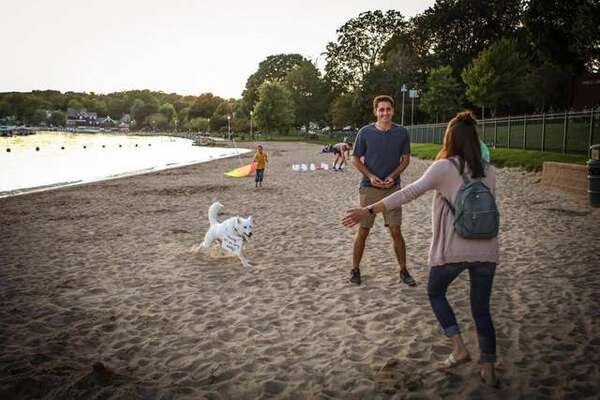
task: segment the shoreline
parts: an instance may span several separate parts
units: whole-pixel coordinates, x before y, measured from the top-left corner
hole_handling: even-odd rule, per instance
[[[29,137],[23,141],[18,138],[13,144],[17,151],[2,156],[6,163],[0,177],[1,187],[0,198],[16,196],[101,181],[133,176],[206,162],[226,157],[237,157],[253,150],[242,148],[212,147],[194,146],[191,139],[164,135],[149,137],[129,135],[102,134],[91,136],[66,132],[42,132],[38,135]],[[140,145],[149,150],[140,153],[137,146]],[[38,148],[44,150],[37,155]]]
[[[172,165],[167,165],[160,167],[156,167],[135,171],[126,172],[121,174],[113,175],[96,179],[86,180],[80,180],[76,181],[44,185],[36,187],[17,189],[10,191],[0,191],[0,199],[48,191],[101,182],[137,176],[159,172],[177,168],[182,168],[197,164],[207,163],[223,159],[238,157],[245,153],[240,153],[202,161],[195,161],[187,163]],[[251,153],[251,150],[246,151]]]

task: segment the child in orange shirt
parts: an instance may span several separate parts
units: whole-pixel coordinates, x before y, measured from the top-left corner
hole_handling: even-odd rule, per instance
[[[264,175],[264,171],[266,167],[266,164],[268,161],[267,153],[263,151],[262,145],[257,145],[257,151],[254,157],[254,162],[256,162],[256,170],[255,183],[255,187],[262,187],[262,183]]]

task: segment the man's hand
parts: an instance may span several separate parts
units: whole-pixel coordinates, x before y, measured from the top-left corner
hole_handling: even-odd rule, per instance
[[[385,188],[384,180],[383,182],[381,179],[374,175],[370,175],[369,178],[370,182],[373,187],[380,188]]]
[[[389,188],[393,187],[395,180],[392,176],[388,176],[383,182],[383,184],[385,188]]]

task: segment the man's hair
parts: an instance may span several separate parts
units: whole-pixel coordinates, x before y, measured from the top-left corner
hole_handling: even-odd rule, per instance
[[[394,107],[394,101],[392,97],[388,95],[379,95],[375,97],[373,101],[373,110],[375,111],[377,108],[379,103],[382,102],[389,102],[391,105],[393,109]]]
[[[470,169],[472,178],[479,178],[485,176],[480,143],[478,133],[476,128],[477,122],[472,112],[467,110],[458,113],[448,124],[445,134],[442,147],[438,153],[435,159],[446,159],[454,156],[458,156],[466,162]]]

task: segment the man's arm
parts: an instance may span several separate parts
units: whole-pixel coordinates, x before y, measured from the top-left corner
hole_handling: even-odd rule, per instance
[[[361,157],[353,155],[351,159],[353,166],[369,179],[372,186],[380,188],[384,187],[383,181],[375,175],[371,173],[361,160]]]
[[[395,178],[399,176],[408,166],[410,161],[410,154],[403,154],[400,159],[399,165],[387,176],[384,182],[387,188],[388,187],[392,187],[394,183]]]

